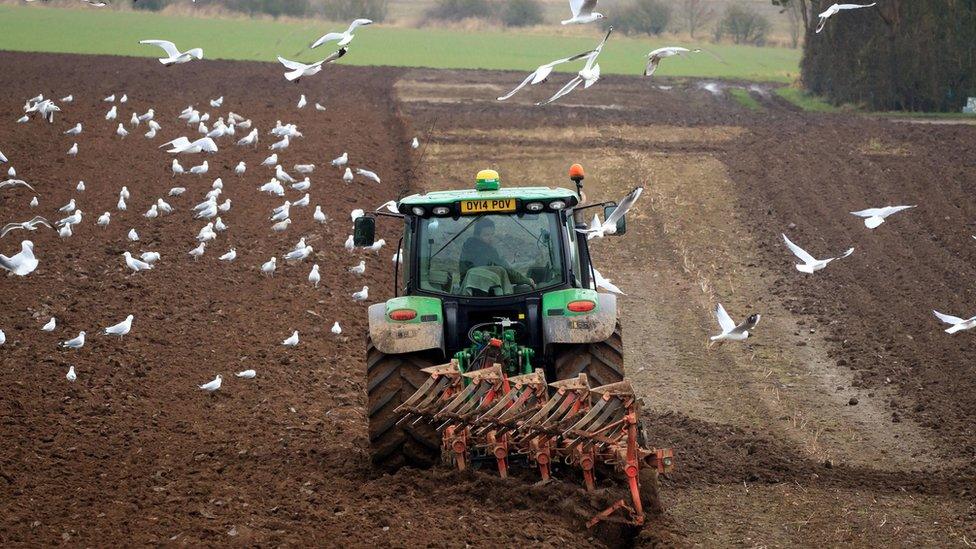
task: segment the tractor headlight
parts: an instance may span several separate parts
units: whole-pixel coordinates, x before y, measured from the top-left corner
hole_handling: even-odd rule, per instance
[[[426,210],[422,207],[416,206],[411,209],[411,210],[414,215],[419,216],[423,216],[426,214]]]
[[[433,208],[433,210],[432,211],[434,215],[443,216],[448,215],[450,212],[450,208],[445,206],[440,206]]]
[[[560,210],[566,207],[566,202],[561,200],[556,200],[549,203],[549,207],[553,210]]]
[[[525,205],[525,210],[532,212],[539,212],[544,208],[544,204],[540,202],[532,202]]]

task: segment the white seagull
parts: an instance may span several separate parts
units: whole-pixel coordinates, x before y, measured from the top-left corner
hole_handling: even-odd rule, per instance
[[[166,66],[185,63],[195,59],[203,59],[203,50],[199,48],[190,49],[184,52],[179,51],[173,42],[162,40],[142,40],[139,44],[158,46],[165,52],[166,56],[158,59],[160,63]]]
[[[375,172],[360,168],[356,168],[355,171],[356,174],[364,177],[373,181],[377,183],[381,183],[381,179],[379,177]]]
[[[681,47],[663,47],[651,51],[647,56],[648,60],[643,75],[646,76],[652,76],[657,69],[661,60],[668,57],[679,56],[688,53],[699,53],[703,50],[698,49],[692,50]]]
[[[130,252],[126,251],[123,255],[127,267],[132,271],[137,272],[145,270],[149,270],[153,269],[153,265],[149,263],[140,260],[133,257]]]
[[[321,279],[319,271],[319,264],[313,265],[308,277],[309,282],[312,283],[315,288],[317,288],[319,283]]]
[[[584,58],[592,54],[594,50],[590,50],[570,57],[564,58],[539,66],[531,73],[516,87],[505,95],[498,97],[497,100],[502,101],[506,100],[511,97],[520,90],[527,85],[535,85],[547,81],[555,66]],[[419,142],[415,136],[411,146],[415,149],[419,147]]]
[[[872,7],[876,5],[876,3],[866,4],[868,5],[852,4],[841,4],[835,3],[829,7],[829,8],[818,15],[820,21],[815,33],[820,33],[823,29],[828,19],[843,10],[849,10]]]
[[[757,313],[751,315],[742,323],[737,326],[719,302],[715,314],[722,331],[720,334],[710,337],[711,342],[720,344],[725,341],[742,341],[746,339],[750,336],[750,331],[757,325],[761,318],[761,315]]]
[[[61,342],[59,346],[63,348],[74,349],[79,349],[83,347],[85,343],[86,331],[80,331],[78,336],[72,339]]]
[[[47,332],[53,332],[56,327],[56,318],[52,316],[49,320],[40,330]]]
[[[220,389],[222,381],[222,376],[218,374],[215,379],[205,384],[199,386],[199,389],[212,393]]]
[[[361,18],[353,21],[345,31],[340,33],[336,32],[327,33],[316,40],[309,47],[313,49],[327,42],[337,40],[337,45],[341,47],[348,45],[354,38],[353,32],[357,27],[373,24],[372,20]]]
[[[795,244],[784,234],[782,236],[786,244],[793,254],[803,262],[802,264],[795,264],[797,270],[804,273],[811,274],[824,268],[832,261],[836,259],[846,258],[851,255],[854,251],[853,247],[849,249],[842,255],[838,257],[819,260],[815,258],[807,252]]]
[[[34,246],[32,242],[28,240],[24,240],[21,244],[21,249],[20,253],[10,257],[0,254],[0,267],[19,276],[24,276],[34,271],[40,262],[35,258],[33,251]]]
[[[261,269],[262,273],[266,274],[272,277],[276,269],[276,257],[271,257],[270,260],[261,265]]]
[[[256,377],[256,371],[252,369],[249,369],[236,373],[236,377],[247,379],[252,379]]]
[[[586,89],[598,81],[600,77],[600,66],[596,61],[612,31],[614,27],[610,27],[604,38],[598,46],[590,53],[586,57],[586,62],[583,68],[562,88],[546,101],[538,103],[538,105],[545,105],[551,103],[573,91],[581,84]]]
[[[277,57],[278,61],[288,70],[284,73],[285,79],[291,82],[300,80],[303,77],[316,74],[322,70],[322,65],[337,60],[346,54],[347,48],[342,48],[324,59],[312,64],[305,64],[298,62],[287,60],[280,56]]]
[[[572,18],[561,21],[561,25],[580,24],[584,24],[596,21],[605,17],[603,14],[593,11],[597,4],[597,0],[570,0],[569,3],[572,14]]]
[[[299,342],[299,333],[296,329],[289,337],[282,341],[282,345],[287,347],[291,347],[293,348],[297,346]]]
[[[353,293],[352,296],[353,300],[358,301],[364,301],[368,299],[368,286],[363,286],[362,290]]]
[[[106,335],[116,335],[122,338],[122,336],[126,335],[130,332],[132,323],[134,317],[131,313],[122,321],[114,325],[104,328],[103,333]]]
[[[76,381],[77,377],[75,370],[73,365],[68,367],[70,368],[69,369],[65,377],[69,382],[73,382]]]
[[[588,240],[597,237],[601,238],[607,234],[614,234],[617,229],[617,222],[631,209],[643,192],[643,187],[638,187],[634,189],[619,202],[612,213],[607,217],[602,224],[596,224],[598,218],[594,215],[593,226],[586,229],[576,229],[577,232],[586,234]]]
[[[902,205],[900,206],[890,206],[878,208],[871,208],[850,213],[856,216],[864,218],[864,223],[867,228],[873,229],[879,226],[885,222],[886,218],[898,212],[908,209],[917,207],[917,205]]]
[[[343,152],[340,156],[336,158],[331,161],[331,165],[335,167],[340,167],[344,165],[348,162],[348,152]]]
[[[964,319],[950,315],[944,314],[934,310],[933,313],[942,321],[951,325],[950,327],[945,330],[946,333],[953,334],[959,331],[971,329],[976,327],[976,316],[972,317],[968,319]]]

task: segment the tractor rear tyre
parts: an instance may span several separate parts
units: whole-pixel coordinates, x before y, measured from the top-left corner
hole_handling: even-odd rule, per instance
[[[581,344],[560,345],[555,354],[553,364],[557,380],[576,378],[582,372],[588,376],[591,387],[595,387],[617,382],[624,381],[624,367],[622,331],[618,321],[613,332],[605,341],[595,343]]]
[[[409,421],[399,425],[395,424],[402,418],[393,411],[417,390],[430,377],[422,369],[442,363],[428,353],[413,353],[390,355],[380,352],[367,338],[367,370],[368,430],[373,464],[386,469],[397,469],[403,466],[427,467],[435,463],[441,456],[441,436],[428,422],[422,421],[414,425]]]

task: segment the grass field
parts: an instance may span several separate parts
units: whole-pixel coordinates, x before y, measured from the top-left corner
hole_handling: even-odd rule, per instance
[[[324,48],[295,55],[319,35],[345,25],[325,25],[320,22],[280,22],[271,20],[213,19],[165,16],[144,12],[129,12],[90,8],[78,9],[0,5],[0,50],[103,54],[154,57],[160,53],[157,48],[137,44],[140,39],[168,39],[181,48],[202,47],[207,58],[264,61],[274,62],[276,55],[306,61],[320,59],[333,50]],[[530,70],[541,64],[591,48],[598,42],[601,32],[597,27],[592,27],[592,38],[543,35],[513,31],[489,31],[467,32],[458,30],[402,28],[377,25],[360,30],[347,56],[341,62],[345,64],[408,66],[414,67]],[[703,44],[707,52],[661,63],[658,75],[735,79],[772,82],[792,82],[798,74],[799,50]],[[665,45],[699,46],[694,44],[665,44],[660,41],[613,36],[599,59],[604,74],[640,74],[647,51]],[[579,70],[575,65],[567,65],[565,71]]]

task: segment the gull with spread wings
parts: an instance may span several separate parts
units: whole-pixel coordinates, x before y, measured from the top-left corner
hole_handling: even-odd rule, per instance
[[[551,103],[573,91],[582,83],[585,90],[600,79],[600,67],[596,60],[613,30],[610,26],[606,35],[599,45],[586,55],[586,62],[583,68],[561,89],[549,99],[544,102],[538,103],[538,105],[545,105]]]
[[[277,57],[278,61],[288,70],[284,75],[288,81],[299,81],[302,77],[314,75],[321,71],[322,65],[336,60],[347,54],[348,48],[343,47],[324,59],[312,64],[305,64],[298,62],[287,60],[280,56]]]
[[[158,58],[159,62],[165,66],[186,63],[194,59],[203,59],[203,50],[200,48],[194,48],[183,52],[179,51],[173,42],[162,40],[142,40],[139,44],[159,46],[168,57]]]
[[[601,238],[607,234],[614,234],[617,230],[617,223],[633,206],[643,191],[643,186],[634,189],[619,202],[611,214],[606,218],[602,224],[598,224],[594,223],[594,226],[583,229],[576,229],[577,232],[587,235],[587,240],[598,237]],[[594,221],[598,220],[595,216]]]
[[[557,60],[540,66],[526,77],[520,84],[507,94],[496,99],[502,101],[506,100],[511,97],[520,90],[527,85],[535,85],[547,81],[554,67],[560,64],[571,62],[584,58],[592,54],[595,50],[591,50],[569,57]]]

